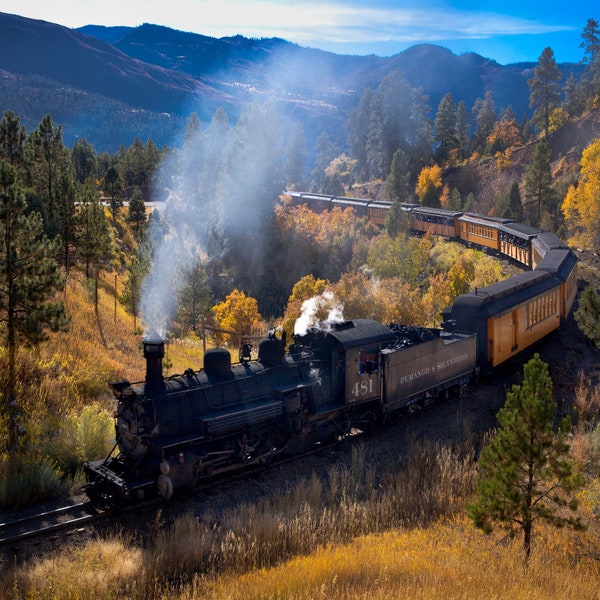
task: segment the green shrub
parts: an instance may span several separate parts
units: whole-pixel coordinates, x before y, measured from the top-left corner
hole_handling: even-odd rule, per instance
[[[58,494],[61,489],[62,472],[56,466],[53,461],[47,458],[39,460],[30,460],[18,462],[4,458],[0,466],[0,505],[18,508],[30,504],[42,501]]]
[[[100,408],[96,405],[91,405],[83,408],[82,412],[72,411],[66,414],[62,423],[62,427],[52,441],[48,449],[48,453],[56,462],[62,471],[70,476],[74,476],[86,460],[93,460],[104,458],[110,450],[114,441],[115,431],[112,416],[105,410]]]

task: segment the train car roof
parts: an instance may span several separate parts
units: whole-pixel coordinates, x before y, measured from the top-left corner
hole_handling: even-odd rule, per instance
[[[532,245],[543,257],[549,250],[556,249],[565,249],[569,247],[565,243],[553,233],[547,232],[540,232],[532,241]]]
[[[463,211],[452,211],[444,209],[424,206],[416,205],[416,207],[411,209],[412,212],[438,216],[449,217],[455,217],[463,214]]]
[[[380,200],[369,200],[367,204],[371,207],[378,207],[386,209],[389,209],[392,203],[388,201]]]
[[[498,217],[493,217],[482,214],[476,213],[465,213],[459,217],[459,220],[477,223],[486,225],[495,224],[506,224],[514,222],[512,219],[506,219]]]
[[[543,258],[536,267],[535,272],[548,272],[552,273],[563,282],[567,280],[574,268],[577,262],[577,256],[568,248],[555,248],[547,251]]]
[[[330,324],[331,328],[326,333],[326,337],[334,340],[346,348],[376,343],[386,342],[394,339],[394,335],[390,328],[376,321],[369,319],[355,319],[353,320]]]
[[[359,206],[364,207],[368,205],[370,201],[368,200],[356,198],[344,197],[337,196],[333,198],[333,203],[337,204],[341,204],[351,206]]]
[[[500,314],[529,299],[533,296],[541,294],[558,286],[560,282],[549,272],[528,271],[505,280],[460,296],[456,298],[453,304],[444,311],[444,319],[458,319],[472,321],[482,317]]]
[[[514,222],[499,224],[499,230],[521,238],[527,239],[529,240],[539,234],[540,230],[532,226],[525,224]]]

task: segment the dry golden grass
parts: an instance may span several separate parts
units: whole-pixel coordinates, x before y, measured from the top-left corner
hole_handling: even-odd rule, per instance
[[[430,600],[448,599],[494,600],[597,600],[600,577],[599,532],[597,526],[583,533],[539,527],[533,556],[528,567],[524,567],[520,540],[509,541],[480,534],[462,513],[450,519],[443,518],[423,528],[398,528],[387,532],[362,536],[342,545],[320,545],[310,555],[296,557],[271,568],[254,568],[240,574],[189,575],[190,580],[184,584],[177,575],[168,579],[158,577],[153,563],[161,558],[143,552],[130,541],[118,538],[89,543],[84,549],[66,552],[57,557],[44,559],[11,578],[7,576],[0,592],[2,598],[86,599],[149,598],[183,600],[264,600],[268,599],[307,600],[326,598],[350,600],[399,598]],[[186,548],[194,554],[203,543],[200,539],[195,548]]]
[[[297,558],[272,569],[260,569],[243,575],[216,579],[197,577],[189,587],[182,589],[177,599],[198,598],[225,600],[285,599],[298,600],[319,598],[354,599],[488,599],[569,600],[597,599],[600,570],[597,553],[598,531],[577,535],[546,529],[540,531],[533,560],[526,570],[523,565],[522,549],[518,541],[500,544],[497,538],[483,537],[463,515],[449,521],[443,520],[425,528],[408,529],[361,537],[346,545],[320,548],[310,556]]]
[[[591,526],[585,533],[536,526],[532,560],[525,570],[520,538],[510,542],[499,534],[487,537],[474,528],[463,510],[472,493],[475,474],[472,455],[463,449],[424,443],[400,469],[378,472],[364,445],[354,447],[351,465],[332,465],[324,481],[314,475],[290,489],[276,491],[256,501],[197,517],[188,514],[167,527],[156,521],[155,536],[143,545],[123,535],[91,542],[80,549],[70,549],[53,556],[43,556],[30,564],[16,565],[13,573],[5,572],[0,580],[0,598],[98,599],[121,598],[229,599],[233,600],[338,598],[343,599],[417,598],[424,599],[597,599],[600,570],[600,529],[594,515],[599,505],[597,496],[582,493],[583,512]]]

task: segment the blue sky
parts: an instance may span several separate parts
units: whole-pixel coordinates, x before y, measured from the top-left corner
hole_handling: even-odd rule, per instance
[[[473,51],[504,64],[520,61],[537,61],[544,48],[550,45],[558,62],[578,62],[584,57],[580,46],[582,30],[590,16],[600,22],[600,10],[595,3],[577,1],[535,0],[405,0],[324,0],[151,0],[0,0],[0,11],[48,21],[70,27],[79,27],[87,24],[136,26],[146,22],[215,37],[240,34],[249,37],[280,37],[304,46],[319,48],[342,54],[375,54],[388,57],[418,43],[433,43],[447,47],[457,54]]]

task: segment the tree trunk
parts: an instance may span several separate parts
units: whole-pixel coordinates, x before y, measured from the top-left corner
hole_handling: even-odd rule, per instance
[[[526,566],[529,562],[531,551],[532,529],[532,523],[526,522],[523,528],[524,538],[523,543],[524,541],[524,560]]]
[[[9,455],[14,456],[18,450],[19,427],[18,409],[16,395],[16,335],[13,316],[12,315],[11,300],[9,297],[9,306],[7,322],[7,339],[8,361],[8,368],[6,388],[5,392],[6,396],[6,404],[9,421],[9,438],[8,447]]]

